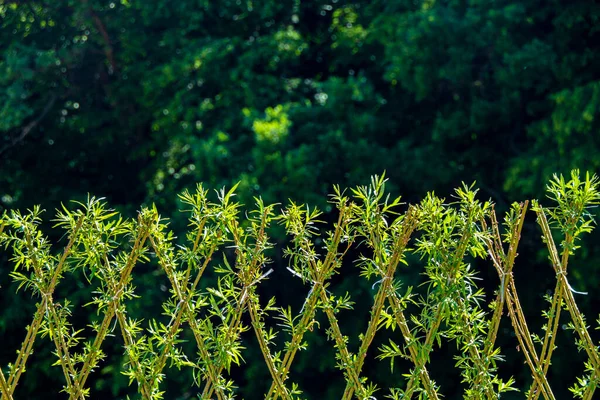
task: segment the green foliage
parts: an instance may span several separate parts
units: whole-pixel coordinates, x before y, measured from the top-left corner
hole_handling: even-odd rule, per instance
[[[5,2],[0,7],[4,28],[0,38],[1,105],[2,199],[4,206],[32,206],[41,195],[54,207],[64,197],[84,199],[87,192],[101,193],[123,208],[145,201],[160,201],[173,210],[173,195],[201,180],[216,186],[241,181],[240,196],[247,204],[259,191],[266,201],[282,200],[293,194],[300,200],[325,206],[321,199],[331,183],[354,184],[383,169],[412,197],[428,190],[444,188],[470,170],[486,191],[502,186],[510,193],[537,195],[552,171],[596,167],[597,144],[593,134],[597,117],[597,32],[592,28],[600,12],[595,4],[583,1],[558,4],[435,1],[267,2],[229,1],[214,3],[117,1],[104,2],[72,1],[62,4]]]
[[[585,0],[545,2],[362,0],[218,1],[65,0],[59,2],[0,0],[0,210],[55,209],[67,198],[87,204],[87,193],[103,196],[129,222],[140,206],[155,204],[170,220],[176,250],[184,242],[187,218],[176,210],[187,207],[177,195],[204,181],[209,187],[230,187],[239,182],[236,200],[250,209],[259,195],[266,204],[294,202],[311,204],[322,210],[319,219],[330,223],[336,219],[335,206],[325,199],[333,183],[352,188],[380,171],[387,171],[389,192],[415,204],[429,191],[448,194],[456,182],[477,180],[481,197],[494,197],[499,213],[509,209],[512,198],[540,198],[552,174],[576,169],[594,171],[600,166],[598,134],[600,49],[598,4]],[[127,300],[143,321],[155,316],[148,311],[160,306],[170,282],[148,264],[137,272],[132,283],[142,297]],[[547,255],[534,248],[533,229],[525,229],[521,254],[530,261],[519,270],[536,289],[522,300],[526,314],[536,316],[540,294],[555,278],[539,273]],[[571,272],[569,281],[576,288],[600,286],[598,231],[573,242],[581,266]],[[1,335],[7,339],[6,349],[20,346],[15,339],[31,306],[25,286],[14,296],[2,296]],[[284,226],[272,222],[269,229],[274,274],[285,283],[266,289],[265,297],[284,294],[298,300],[302,283],[277,275],[287,261],[279,255],[288,244]],[[96,322],[78,307],[92,300],[77,282],[93,274],[86,268],[76,270],[60,287],[73,298],[73,319],[81,326]],[[347,268],[332,278],[346,293],[367,293],[373,283],[353,278]],[[115,397],[124,383],[116,369],[95,370],[98,385]],[[21,396],[33,396],[34,386],[54,383],[46,365],[35,365]],[[19,285],[9,280],[10,265],[0,258],[0,286],[9,294]],[[405,286],[415,286],[430,278],[403,267],[399,270]],[[244,382],[259,393],[267,370],[250,371]],[[326,356],[315,370],[328,377],[334,366]],[[565,377],[578,374],[563,361],[552,366]],[[339,328],[356,335],[363,328],[342,319]],[[591,296],[581,298],[581,309],[596,310],[598,302]],[[321,337],[308,342],[311,348],[328,351]],[[107,363],[119,365],[116,347],[107,352]],[[511,252],[498,252],[498,266],[504,267]],[[313,360],[301,354],[297,361],[306,371]],[[364,261],[365,275],[374,279],[378,272]],[[300,387],[315,377],[304,373],[296,378]],[[514,206],[510,222],[518,225],[521,209]],[[371,311],[358,301],[353,310],[362,315]],[[513,229],[508,227],[501,233],[509,246]],[[57,241],[64,232],[49,230],[49,240]],[[115,235],[130,235],[128,222]],[[470,269],[476,271],[482,259],[475,258]],[[36,350],[44,354],[53,351],[51,345]],[[7,363],[11,356],[9,349],[0,356]],[[249,346],[252,355],[261,349]],[[520,372],[520,363],[509,367]],[[556,396],[570,396],[566,389]],[[313,326],[327,322],[317,318]],[[448,383],[459,378],[447,375]],[[544,324],[540,316],[533,325]]]
[[[300,352],[312,352],[307,337],[324,330],[346,384],[342,399],[364,399],[382,395],[389,398],[440,398],[447,388],[433,380],[432,354],[446,343],[456,344],[455,366],[460,370],[462,397],[470,399],[499,399],[506,392],[519,391],[514,377],[503,378],[498,371],[506,359],[496,343],[505,306],[533,383],[527,392],[528,398],[554,400],[548,371],[557,340],[561,309],[570,313],[569,329],[576,334],[575,344],[587,357],[584,374],[570,390],[577,397],[591,400],[600,380],[600,348],[594,342],[567,279],[567,260],[579,248],[573,244],[580,234],[591,232],[593,217],[586,209],[598,202],[598,177],[587,174],[583,181],[574,170],[569,181],[558,175],[548,184],[548,193],[557,205],[549,209],[533,202],[557,281],[542,338],[530,332],[512,273],[528,203],[514,205],[506,215],[503,240],[492,202],[479,202],[474,185],[457,188],[451,204],[431,193],[419,204],[406,207],[385,190],[386,178],[374,176],[369,186],[358,186],[347,192],[335,186],[329,201],[336,209],[338,219],[331,227],[320,221],[321,211],[291,202],[279,212],[259,197],[245,214],[234,199],[236,187],[218,190],[214,201],[202,185],[181,195],[190,226],[183,244],[176,245],[175,236],[155,206],[141,209],[136,219],[123,218],[101,199],[91,198],[72,209],[64,207],[57,212],[55,227],[64,230],[68,242],[61,253],[56,253],[42,231],[39,206],[27,213],[10,210],[0,218],[0,244],[12,253],[12,279],[37,300],[36,309],[14,363],[0,371],[0,389],[4,397],[12,399],[38,336],[54,343],[54,367],[61,367],[64,378],[63,390],[72,400],[96,396],[89,383],[92,372],[108,361],[104,347],[108,336],[121,336],[123,358],[115,366],[144,400],[194,394],[201,398],[229,399],[246,393],[238,388],[232,371],[242,365],[265,365],[271,380],[266,399],[303,397],[305,388],[291,379],[292,365]],[[307,287],[303,307],[297,312],[272,297],[266,301],[259,288],[270,284],[273,245],[269,233],[272,222],[282,225],[290,241],[284,253],[290,263],[287,270]],[[145,322],[131,306],[140,297],[132,281],[143,264],[153,264],[169,282],[168,297],[162,300],[162,318],[155,313]],[[66,297],[56,296],[57,285],[81,271],[93,299],[84,306],[94,310],[97,317],[84,329],[73,323],[74,304]],[[356,264],[362,277],[374,282],[366,299],[349,292],[339,296],[333,282],[352,250],[358,250]],[[376,359],[390,359],[392,383],[386,389],[364,367],[376,334],[392,333],[388,343],[379,347]],[[488,310],[483,305],[486,294],[472,263],[477,258],[493,263],[500,277],[496,295]],[[345,333],[339,321],[344,313],[355,312],[356,300],[371,305],[366,327],[355,339]],[[405,287],[397,271],[398,266],[415,267],[409,256],[421,257],[426,283],[419,288]],[[167,391],[165,385],[174,369],[191,376],[190,386]],[[411,365],[401,379],[393,366],[398,357]],[[258,343],[259,355],[255,358],[246,357],[248,344]],[[553,240],[553,234],[564,237],[561,257]]]

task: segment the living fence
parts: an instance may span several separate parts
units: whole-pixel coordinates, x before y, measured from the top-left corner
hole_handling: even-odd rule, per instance
[[[125,362],[121,367],[143,399],[172,398],[161,388],[167,364],[192,372],[199,398],[225,400],[240,395],[228,371],[243,360],[242,331],[253,331],[272,382],[267,392],[252,398],[283,399],[302,398],[302,393],[289,377],[299,351],[308,351],[306,337],[314,332],[318,312],[328,322],[327,336],[335,350],[336,362],[346,382],[340,398],[440,399],[445,392],[430,375],[430,357],[437,342],[454,342],[460,350],[455,366],[460,369],[464,399],[497,399],[505,391],[520,390],[527,399],[556,399],[548,375],[561,319],[566,309],[578,348],[586,353],[585,373],[570,389],[575,397],[591,400],[600,380],[600,354],[588,331],[588,324],[576,305],[576,293],[566,277],[569,258],[577,249],[580,236],[592,229],[593,220],[587,209],[600,201],[597,177],[580,178],[575,170],[568,181],[557,176],[547,185],[553,207],[543,207],[538,201],[514,203],[500,223],[492,203],[478,201],[473,187],[461,186],[450,204],[430,193],[420,204],[407,206],[385,194],[383,177],[373,177],[371,185],[343,191],[336,187],[330,201],[337,209],[337,220],[330,229],[319,222],[320,212],[291,202],[277,214],[276,208],[257,199],[255,210],[244,214],[234,199],[234,190],[220,190],[213,202],[203,187],[180,196],[190,216],[186,244],[176,245],[174,236],[155,208],[142,208],[136,220],[125,219],[97,199],[58,211],[55,224],[66,232],[64,250],[56,253],[40,229],[40,208],[25,213],[5,212],[0,221],[0,242],[11,255],[13,280],[37,299],[36,310],[14,362],[0,369],[1,399],[13,399],[37,340],[51,340],[55,346],[56,368],[63,370],[65,395],[72,399],[95,398],[88,381],[92,371],[102,366],[106,356],[102,349],[108,335],[120,335]],[[532,333],[520,304],[513,272],[526,213],[535,213],[556,279],[542,335]],[[367,329],[360,335],[358,348],[352,349],[338,321],[339,311],[352,308],[351,296],[336,296],[329,285],[350,250],[358,245],[362,249],[356,263],[372,288],[373,298]],[[297,312],[260,297],[257,286],[268,284],[271,243],[267,231],[276,223],[287,231],[288,245],[284,251],[291,273],[306,286],[303,308]],[[127,302],[137,295],[132,280],[137,265],[154,262],[170,280],[169,299],[161,305],[169,323],[135,320],[128,315]],[[497,374],[502,351],[495,345],[502,317],[509,318],[520,352],[531,373],[531,387],[515,388],[513,379],[503,380]],[[70,321],[72,305],[66,298],[56,299],[56,288],[67,275],[82,271],[94,295],[88,306],[100,316],[87,329],[77,329]],[[381,360],[401,358],[413,364],[396,388],[375,387],[363,369],[368,352]],[[422,258],[428,289],[419,296],[399,282],[397,270],[410,253]],[[481,304],[484,295],[468,257],[487,259],[497,272],[499,282],[490,307]],[[394,339],[376,349],[372,345],[376,333],[382,330],[393,330]],[[192,332],[196,352],[186,354],[181,345],[184,328]],[[202,289],[200,283],[208,270],[216,283]],[[274,338],[285,338],[283,347]],[[409,303],[417,312],[407,313]]]

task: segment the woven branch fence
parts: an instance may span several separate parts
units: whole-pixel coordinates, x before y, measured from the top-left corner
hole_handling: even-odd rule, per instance
[[[461,350],[455,366],[460,369],[465,399],[498,399],[505,391],[520,390],[527,399],[555,399],[548,376],[561,317],[576,333],[577,347],[587,355],[585,374],[570,388],[575,397],[591,400],[600,381],[600,352],[590,336],[588,324],[576,305],[577,292],[569,285],[567,270],[569,258],[577,250],[579,237],[593,228],[593,217],[587,210],[599,201],[596,176],[581,179],[575,170],[569,180],[556,176],[547,187],[553,206],[546,208],[536,201],[515,203],[499,223],[492,203],[478,201],[474,188],[463,185],[448,202],[430,194],[418,205],[406,205],[386,194],[384,178],[374,177],[370,185],[343,191],[336,187],[330,201],[337,209],[337,221],[330,227],[319,222],[320,212],[291,202],[286,206],[266,205],[257,197],[254,210],[244,213],[234,199],[234,189],[217,191],[214,202],[202,186],[180,196],[189,216],[189,230],[183,244],[179,243],[155,208],[143,208],[135,220],[124,219],[98,198],[58,211],[54,223],[65,232],[63,249],[58,251],[40,231],[41,210],[5,212],[0,221],[0,243],[11,256],[12,278],[38,302],[14,362],[0,369],[0,391],[3,399],[13,399],[18,384],[23,377],[36,340],[50,340],[55,347],[56,365],[64,375],[64,395],[72,399],[95,398],[88,379],[92,371],[104,365],[103,343],[110,334],[120,337],[126,362],[120,367],[143,399],[172,398],[161,389],[167,364],[193,373],[198,398],[223,400],[238,397],[277,399],[304,398],[290,378],[297,352],[308,351],[306,337],[316,329],[325,328],[347,386],[339,398],[441,399],[445,392],[428,373],[430,356],[440,342],[452,342]],[[519,301],[513,274],[526,213],[534,213],[557,279],[541,335],[531,332]],[[351,296],[333,294],[330,282],[350,252],[360,246],[360,258],[352,260],[372,287],[370,319],[354,349],[338,323],[338,312],[352,308]],[[305,285],[303,308],[297,312],[259,296],[257,287],[269,284],[272,245],[267,234],[273,225],[280,225],[287,232],[288,246],[283,250],[289,264],[287,271]],[[137,295],[132,280],[138,265],[146,263],[158,266],[170,281],[170,296],[159,311],[168,317],[168,323],[135,320],[128,315],[127,302]],[[240,394],[228,371],[243,362],[242,332],[252,331],[273,382],[266,393]],[[509,318],[521,356],[531,371],[532,385],[528,388],[515,388],[513,379],[501,380],[497,372],[503,354],[496,344],[501,318]],[[72,304],[65,298],[55,298],[56,289],[67,275],[83,271],[93,295],[88,307],[100,317],[84,329],[71,325]],[[408,359],[414,367],[398,373],[398,387],[375,387],[363,367],[368,353],[382,360]],[[423,259],[427,290],[418,296],[397,278],[410,253]],[[469,259],[482,258],[497,271],[498,285],[491,305],[482,304],[484,295]],[[192,330],[196,353],[186,353],[181,345],[183,329]],[[376,349],[372,345],[375,335],[382,330],[392,330],[394,339]],[[207,288],[200,284],[207,273],[215,277]],[[317,314],[324,316],[328,326],[316,323]],[[419,312],[406,313],[408,304]]]

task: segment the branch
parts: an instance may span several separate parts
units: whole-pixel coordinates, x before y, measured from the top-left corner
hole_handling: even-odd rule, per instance
[[[16,137],[9,143],[0,149],[0,155],[10,148],[23,141],[30,132],[39,124],[48,113],[51,109],[56,101],[57,97],[53,94],[40,114],[36,119],[32,121],[22,128],[20,135]]]
[[[114,56],[114,52],[111,43],[111,41],[105,26],[102,21],[96,13],[91,5],[89,5],[89,0],[81,0],[82,4],[87,7],[87,10],[92,18],[96,27],[101,35],[103,39],[105,45],[104,52],[109,63],[111,68],[110,73],[116,72],[117,68],[116,62]]]

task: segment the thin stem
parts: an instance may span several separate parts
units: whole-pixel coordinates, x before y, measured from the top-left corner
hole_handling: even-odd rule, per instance
[[[272,378],[278,390],[278,394],[288,400],[292,399],[289,392],[285,386],[277,369],[274,364],[272,355],[268,347],[268,344],[265,339],[263,330],[261,326],[260,318],[257,311],[258,306],[256,298],[252,297],[249,306],[249,311],[252,323],[265,363],[266,363]]]
[[[579,337],[585,343],[584,348],[594,368],[596,379],[600,378],[600,355],[588,332],[582,315],[578,308],[567,280],[566,264],[568,260],[568,249],[573,240],[571,236],[567,234],[565,247],[561,261],[558,260],[558,251],[551,235],[551,231],[544,212],[540,206],[538,222],[542,228],[543,234],[551,256],[551,260],[558,279],[557,287],[560,291],[560,300],[564,299]],[[560,309],[560,302],[557,307]]]
[[[126,264],[121,274],[119,281],[115,282],[111,275],[107,273],[102,276],[108,285],[114,299],[109,303],[102,322],[92,345],[92,350],[87,354],[80,372],[77,383],[83,388],[91,371],[97,363],[98,358],[100,354],[99,350],[109,331],[110,326],[118,308],[120,303],[120,299],[124,288],[133,268],[137,262],[149,233],[146,225],[140,225],[136,233],[134,243],[128,256]],[[105,259],[106,268],[109,268],[109,261]],[[119,323],[125,324],[124,318],[120,318]]]
[[[411,208],[402,224],[403,224],[401,233],[397,237],[393,247],[393,253],[384,269],[385,273],[381,274],[382,281],[375,297],[375,300],[371,310],[371,317],[366,332],[363,337],[354,366],[355,373],[360,376],[361,370],[369,348],[373,340],[379,324],[382,309],[386,299],[389,295],[396,269],[403,255],[411,235],[416,226],[417,218],[416,212]],[[351,399],[355,388],[348,381],[344,393],[342,400],[347,400]]]
[[[299,323],[286,352],[284,356],[280,371],[281,380],[285,383],[288,377],[288,374],[295,356],[311,321],[313,320],[316,313],[317,303],[320,296],[319,292],[325,284],[325,280],[332,272],[335,267],[336,254],[338,254],[343,233],[346,229],[349,223],[348,215],[350,210],[345,205],[340,211],[338,217],[330,247],[321,268],[321,273],[318,273],[319,269],[314,260],[306,260],[310,267],[311,274],[313,281],[313,285],[309,294],[300,323]],[[276,400],[279,396],[275,392],[276,384],[273,382],[267,394],[266,398]],[[303,242],[304,250],[309,254],[309,243]],[[350,244],[346,250],[350,249]],[[340,259],[346,254],[341,255]]]
[[[0,389],[2,393],[2,395],[8,399],[8,400],[12,400],[12,394],[11,394],[7,383],[5,379],[5,377],[1,369],[0,370]]]

